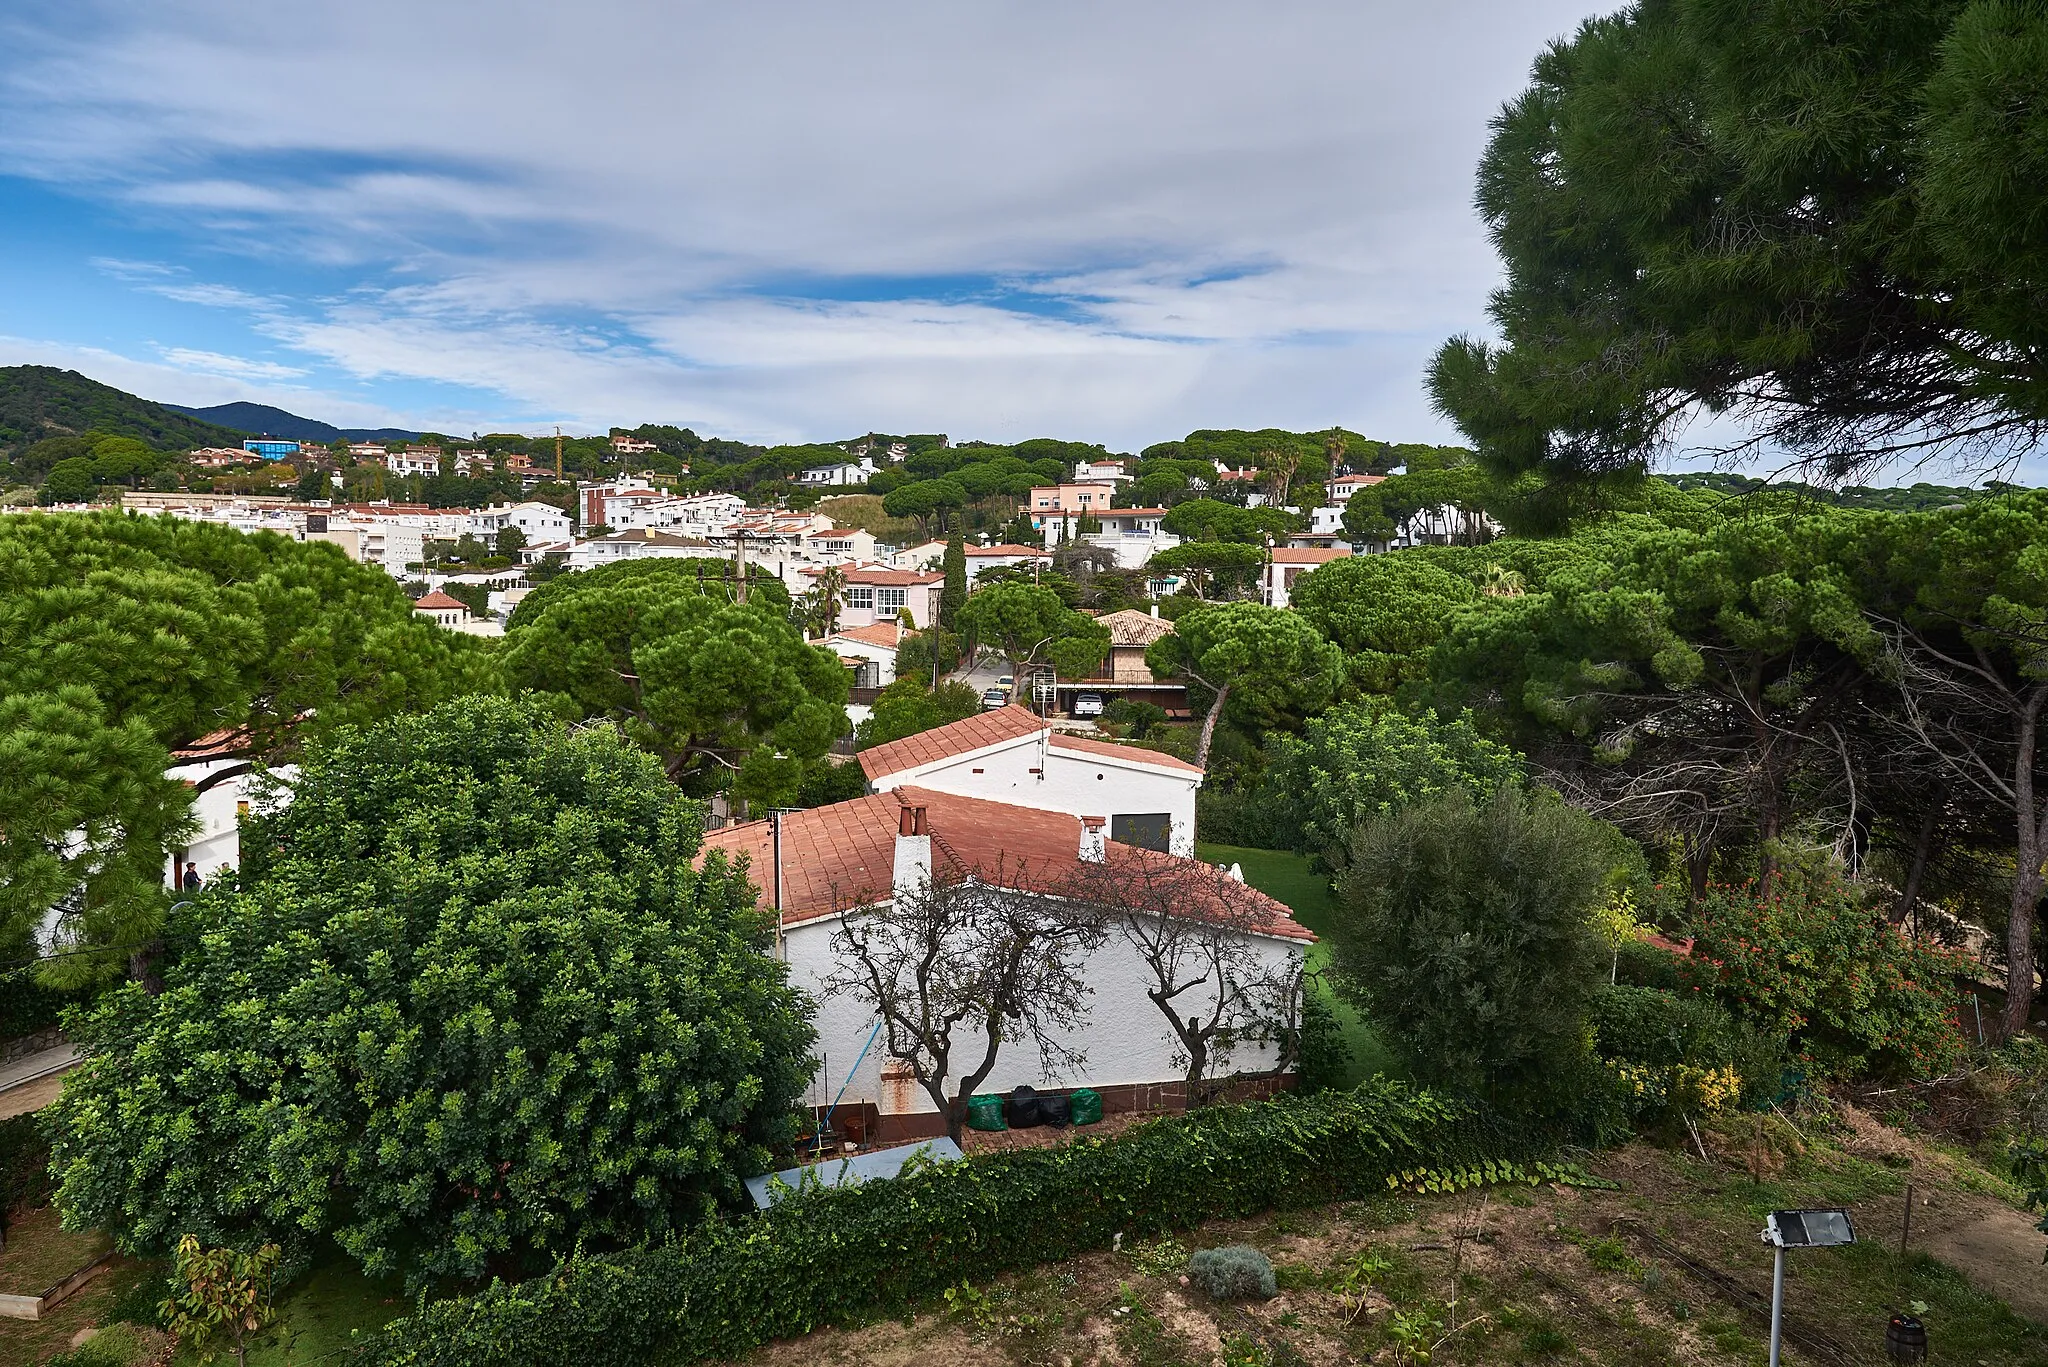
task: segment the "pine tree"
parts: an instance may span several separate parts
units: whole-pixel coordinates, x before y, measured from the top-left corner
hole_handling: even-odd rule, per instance
[[[956,529],[949,541],[944,555],[943,566],[945,577],[939,605],[939,624],[949,630],[953,629],[957,612],[966,601],[968,589],[963,533]]]

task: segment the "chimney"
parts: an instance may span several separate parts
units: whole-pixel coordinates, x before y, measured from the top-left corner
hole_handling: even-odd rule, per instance
[[[1150,605],[1150,615],[1156,619],[1159,615],[1159,608],[1156,601]]]
[[[910,805],[906,803],[899,810],[899,831],[895,842],[892,889],[896,897],[917,895],[927,889],[932,879],[932,845],[926,822],[926,808],[922,805]]]
[[[1103,817],[1085,816],[1080,818],[1082,825],[1080,840],[1079,857],[1083,862],[1102,863],[1106,856],[1104,829],[1106,823]]]

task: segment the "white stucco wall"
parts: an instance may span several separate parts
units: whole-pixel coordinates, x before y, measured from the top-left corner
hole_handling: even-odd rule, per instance
[[[1034,735],[882,778],[871,786],[880,793],[904,784],[1079,816],[1164,813],[1172,815],[1170,852],[1191,856],[1194,844],[1195,796],[1200,774],[1165,771],[1107,756],[1062,749]]]
[[[878,664],[880,685],[886,686],[896,679],[897,648],[835,634],[817,642],[841,656],[872,661]]]
[[[1092,992],[1087,1018],[1061,1042],[1085,1052],[1086,1062],[1065,1077],[1044,1076],[1036,1048],[1027,1043],[1005,1045],[978,1093],[1004,1093],[1021,1084],[1042,1088],[1171,1082],[1184,1076],[1168,1023],[1144,992],[1148,977],[1141,957],[1122,934],[1115,932],[1085,965]],[[840,1105],[874,1101],[883,1114],[930,1113],[936,1108],[915,1080],[885,1084],[886,1035],[879,1036],[855,1071],[854,1062],[878,1021],[872,1010],[850,996],[826,994],[820,986],[833,970],[831,941],[841,919],[835,916],[791,927],[783,940],[792,980],[815,998],[820,1068],[806,1101],[829,1105],[854,1069]],[[1269,1070],[1278,1061],[1274,1046],[1246,1046],[1239,1047],[1217,1073]],[[1253,943],[1263,962],[1276,970],[1299,956],[1303,948],[1295,942],[1254,937]],[[979,1065],[979,1040],[960,1036],[955,1073]],[[1197,990],[1182,994],[1190,1012],[1196,1009]]]
[[[223,866],[238,870],[241,863],[239,820],[243,804],[249,800],[254,772],[229,777],[195,796],[193,813],[199,828],[185,846],[173,850],[167,863],[166,884],[180,890],[185,862],[195,863],[202,878],[210,881]],[[198,784],[212,775],[247,763],[240,759],[221,759],[173,766],[168,775]],[[296,766],[285,765],[274,771],[287,782],[296,776]]]

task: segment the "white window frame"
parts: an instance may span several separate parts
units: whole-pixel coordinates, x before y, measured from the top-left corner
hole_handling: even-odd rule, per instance
[[[899,587],[880,587],[875,592],[875,611],[880,612],[898,612],[907,605],[907,590]]]
[[[873,610],[876,594],[872,586],[853,585],[846,588],[846,603],[849,608]]]

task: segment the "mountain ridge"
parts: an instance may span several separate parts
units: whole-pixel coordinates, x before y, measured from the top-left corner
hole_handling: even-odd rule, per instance
[[[236,429],[250,434],[326,444],[337,440],[360,441],[418,441],[421,432],[394,428],[342,428],[268,405],[239,401],[205,407],[196,407],[162,402],[160,407],[210,423]]]
[[[77,436],[89,431],[138,439],[156,450],[167,451],[199,446],[239,445],[247,433],[123,391],[73,371],[50,366],[24,365],[0,368],[0,452],[23,449],[49,437]]]

